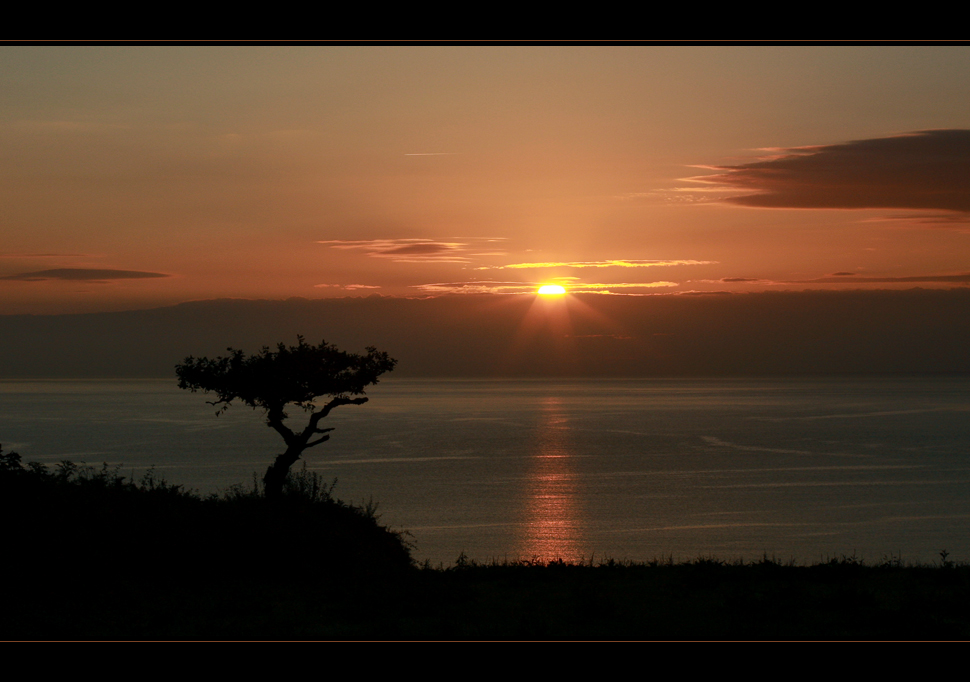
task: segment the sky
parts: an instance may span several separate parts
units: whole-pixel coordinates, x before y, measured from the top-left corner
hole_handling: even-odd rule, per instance
[[[270,299],[366,296],[420,297],[475,293],[533,294],[540,284],[559,283],[572,293],[637,296],[843,289],[955,288],[970,282],[970,47],[715,47],[593,46],[48,47],[0,45],[0,314],[48,314],[133,310],[218,298]]]

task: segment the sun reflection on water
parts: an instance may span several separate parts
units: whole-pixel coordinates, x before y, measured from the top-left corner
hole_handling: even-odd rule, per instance
[[[562,407],[560,398],[544,398],[534,438],[534,445],[525,492],[524,515],[522,530],[517,543],[519,556],[524,559],[580,561],[583,557],[581,550],[582,533],[577,477],[572,465],[574,461],[568,419]]]

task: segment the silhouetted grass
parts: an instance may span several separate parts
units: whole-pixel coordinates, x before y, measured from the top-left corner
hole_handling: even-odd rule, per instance
[[[1,575],[5,594],[0,627],[2,639],[937,639],[964,639],[970,636],[970,567],[954,564],[944,551],[935,565],[905,565],[895,556],[870,565],[854,557],[843,557],[808,567],[767,558],[747,563],[705,558],[679,563],[669,559],[643,563],[608,560],[578,564],[538,560],[480,563],[461,555],[451,567],[414,566],[405,537],[381,526],[373,507],[355,507],[335,499],[333,485],[304,470],[291,477],[282,500],[269,504],[258,485],[234,488],[221,496],[204,497],[165,482],[152,472],[135,482],[108,467],[93,469],[64,462],[53,468],[22,464],[16,455],[0,453],[0,496],[5,548]]]
[[[373,507],[349,505],[332,496],[333,487],[306,470],[292,474],[280,499],[267,501],[258,485],[248,489],[237,487],[220,496],[203,496],[160,480],[152,471],[139,481],[129,480],[110,467],[95,469],[64,462],[51,469],[35,463],[23,466],[18,455],[0,453],[0,509],[3,521],[4,560],[0,569],[5,591],[0,638],[25,638],[294,637],[314,628],[303,618],[290,619],[333,594],[363,589],[370,584],[384,584],[414,569],[405,535],[382,527]]]
[[[451,569],[437,571],[441,601],[462,604],[462,609],[448,609],[453,638],[615,639],[965,639],[970,633],[970,567],[944,563],[936,566],[903,565],[891,559],[872,566],[850,556],[815,565],[801,566],[765,558],[754,563],[728,562],[707,558],[678,563],[663,560],[644,563],[610,561],[580,564],[528,561],[481,564],[465,560]]]

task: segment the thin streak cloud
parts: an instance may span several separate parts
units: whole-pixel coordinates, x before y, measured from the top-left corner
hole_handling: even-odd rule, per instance
[[[616,260],[552,262],[519,263],[500,266],[484,266],[475,269],[481,270],[492,269],[535,269],[556,267],[587,268],[623,267],[628,268],[673,266],[680,265],[699,265],[716,264],[718,261],[676,260],[639,260],[617,259]]]
[[[376,285],[350,284],[345,285],[337,284],[318,284],[313,286],[316,288],[334,288],[343,289],[351,291],[362,289],[378,289],[382,286]]]
[[[497,293],[506,294],[535,294],[540,285],[549,282],[501,282],[488,280],[480,281],[440,283],[414,285],[414,287],[430,294],[441,294],[445,293],[466,294]],[[614,294],[614,289],[627,290],[660,288],[680,286],[678,283],[665,281],[638,283],[584,283],[566,281],[574,278],[555,278],[556,282],[560,283],[567,288],[567,293],[576,294],[582,293],[591,294]],[[638,295],[630,291],[623,291],[623,295]]]
[[[438,283],[412,285],[412,287],[420,290],[425,293],[435,295],[451,293],[456,294],[473,294],[492,293],[515,294],[535,293],[539,283],[507,282],[487,281],[481,281]]]
[[[646,288],[669,287],[679,286],[677,282],[662,281],[637,283],[575,283],[569,286],[569,293],[611,293],[611,289],[633,289]]]
[[[856,275],[846,275],[832,276],[808,280],[798,280],[783,282],[787,284],[828,283],[954,283],[970,283],[970,273],[951,275],[926,275],[902,277],[860,277]]]
[[[0,280],[33,282],[40,281],[54,280],[100,282],[111,280],[156,278],[164,278],[172,276],[167,274],[150,272],[103,269],[67,268],[63,269],[53,269],[16,274],[0,278]]]
[[[388,259],[398,262],[449,262],[466,263],[470,260],[462,254],[468,245],[461,242],[447,242],[428,239],[375,239],[373,240],[326,240],[317,242],[335,249],[350,250],[362,250],[372,257]]]
[[[47,258],[95,258],[99,256],[92,254],[64,253],[0,253],[0,259],[24,259]]]

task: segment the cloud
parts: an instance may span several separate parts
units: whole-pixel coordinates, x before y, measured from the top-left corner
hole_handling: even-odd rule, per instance
[[[636,283],[574,283],[568,288],[569,293],[614,293],[612,289],[648,289],[662,287],[672,287],[679,286],[678,283],[666,281],[656,281],[658,282]],[[623,292],[628,294],[632,292]]]
[[[883,283],[970,283],[970,273],[951,275],[928,275],[900,277],[860,277],[851,273],[834,273],[838,276],[831,276],[809,280],[803,280],[783,282],[787,284],[818,283]]]
[[[317,243],[326,244],[335,249],[357,249],[365,251],[371,257],[391,259],[396,262],[450,262],[467,263],[470,259],[460,254],[468,244],[457,242],[446,242],[427,239],[375,239],[373,240],[332,240],[318,241]]]
[[[589,334],[577,335],[565,334],[564,337],[567,338],[586,339],[593,338],[601,338],[619,340],[632,340],[634,337],[628,335],[616,334]]]
[[[667,189],[643,192],[636,192],[613,196],[612,198],[617,200],[680,205],[689,204],[705,204],[719,202],[732,195],[732,190],[719,187],[704,187],[691,186],[687,187],[675,187]],[[684,181],[702,182],[704,178],[685,178]],[[708,165],[703,168],[710,168]]]
[[[509,282],[499,282],[487,280],[483,281],[440,283],[423,284],[411,286],[429,294],[444,294],[448,293],[465,294],[498,293],[534,293],[539,285],[538,283]]]
[[[382,287],[378,285],[350,284],[346,285],[334,284],[318,284],[313,286],[316,288],[338,288],[352,291],[360,289],[375,289]]]
[[[948,129],[919,131],[887,137],[853,141],[839,144],[772,150],[778,153],[759,161],[733,166],[714,167],[720,173],[691,179],[744,193],[724,200],[741,206],[769,208],[856,209],[915,209],[970,214],[970,130]]]
[[[780,282],[764,278],[750,277],[726,277],[718,279],[690,279],[685,283],[721,284],[751,284],[755,283],[763,285],[790,284],[790,282]]]
[[[970,283],[970,273],[951,275],[924,275],[901,277],[862,277],[852,272],[836,272],[824,277],[804,280],[773,280],[761,278],[741,277],[727,277],[715,280],[689,280],[694,282],[713,283],[758,283],[766,285],[810,284],[843,284],[876,283]]]
[[[549,282],[506,282],[487,280],[425,284],[412,286],[430,294],[475,294],[490,293],[513,294],[535,294],[539,286]],[[554,281],[565,286],[568,293],[582,293],[613,294],[615,289],[650,289],[660,287],[674,287],[679,285],[674,282],[620,283],[584,283],[572,281],[577,278],[555,278]],[[626,295],[640,295],[629,291],[622,291]]]
[[[970,214],[962,212],[933,212],[928,210],[918,211],[895,210],[891,213],[880,215],[870,215],[858,222],[865,223],[897,223],[910,224],[917,223],[923,227],[949,230],[964,233],[970,232]],[[870,248],[866,250],[876,250]]]
[[[0,277],[0,280],[21,281],[27,281],[31,282],[51,280],[84,281],[95,283],[111,280],[130,279],[163,278],[171,276],[167,274],[150,272],[104,269],[72,268],[52,269],[18,274],[4,277]]]
[[[99,257],[92,254],[62,253],[0,253],[0,258],[5,259],[23,259],[46,258],[94,258]]]
[[[500,266],[484,266],[475,269],[481,270],[490,269],[535,269],[557,267],[587,268],[624,267],[630,268],[672,266],[679,265],[693,265],[716,264],[718,261],[674,260],[637,260],[620,259],[616,260],[585,261],[579,262],[551,262],[519,263]]]

